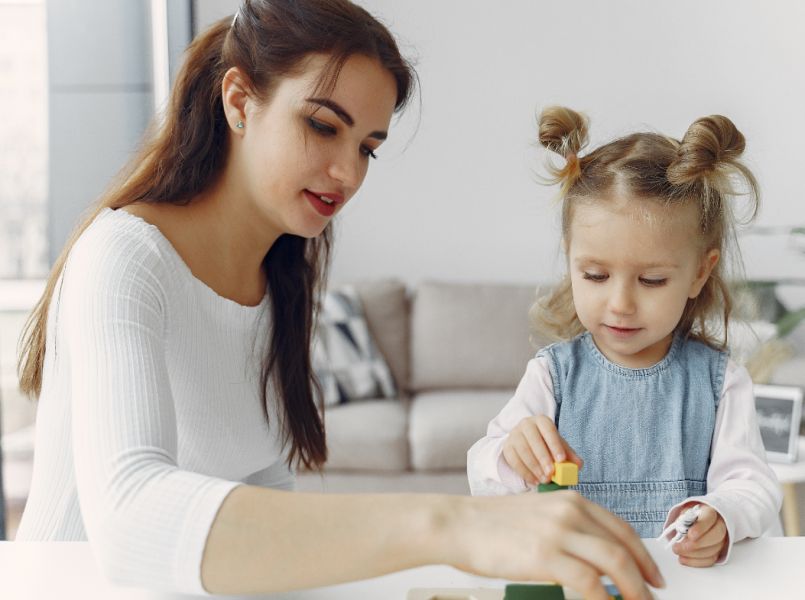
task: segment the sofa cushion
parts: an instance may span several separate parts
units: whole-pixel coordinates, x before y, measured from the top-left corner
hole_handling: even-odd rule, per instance
[[[411,387],[413,391],[464,388],[506,389],[515,387],[521,378],[528,360],[534,356],[536,349],[530,342],[529,309],[536,299],[536,287],[526,285],[488,285],[425,283],[420,286],[413,301],[412,313],[411,368]]]
[[[462,390],[439,392],[428,392],[417,394],[411,402],[409,433],[412,467],[416,470],[466,469],[466,454],[470,447],[486,433],[487,425],[497,414],[514,394],[514,387],[510,390]]]
[[[376,281],[355,283],[355,288],[362,303],[369,330],[380,352],[388,364],[399,390],[407,390],[409,381],[409,303],[405,285],[398,280],[390,279]]]
[[[408,423],[408,411],[407,402],[396,399],[384,399],[371,401],[362,401],[326,408],[324,414],[329,457],[326,466],[326,470],[356,470],[395,471],[407,469],[409,464],[407,435]]]
[[[342,404],[352,400],[381,397],[397,397],[392,375],[369,330],[361,301],[352,286],[344,286],[338,289],[329,291],[324,296],[318,319],[313,347],[313,368],[320,383],[324,405]]]

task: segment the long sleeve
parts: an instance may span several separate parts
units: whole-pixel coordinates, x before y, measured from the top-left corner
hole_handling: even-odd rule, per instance
[[[781,507],[782,496],[779,484],[773,470],[768,466],[756,417],[752,381],[746,369],[729,360],[716,418],[716,424],[711,449],[711,461],[707,478],[707,495],[689,498],[671,509],[666,522],[666,526],[676,519],[683,504],[694,501],[709,505],[719,513],[724,520],[728,531],[729,545],[718,561],[722,563],[727,561],[734,543],[746,538],[758,537],[770,528]]]
[[[524,418],[543,414],[553,419],[556,409],[547,357],[539,356],[528,362],[526,370],[513,396],[496,417],[489,423],[486,434],[469,449],[467,457],[468,480],[472,495],[500,495],[520,493],[530,488],[525,481],[510,468],[503,457],[503,445],[510,431]]]
[[[155,259],[149,244],[116,252],[114,247],[118,242],[98,236],[76,244],[67,263],[60,294],[55,336],[62,336],[67,352],[55,359],[59,369],[70,369],[72,409],[72,438],[78,496],[87,536],[106,575],[118,583],[202,594],[200,566],[208,532],[224,497],[238,484],[177,468],[177,423],[165,353],[166,297],[163,282],[175,276]],[[111,245],[98,252],[99,242]]]

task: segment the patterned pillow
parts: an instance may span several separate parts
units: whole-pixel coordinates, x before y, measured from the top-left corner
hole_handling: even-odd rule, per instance
[[[313,344],[313,368],[321,386],[324,406],[342,404],[357,399],[391,397],[396,396],[396,388],[389,368],[376,346],[367,326],[362,304],[353,286],[344,286],[325,294],[319,316]]]

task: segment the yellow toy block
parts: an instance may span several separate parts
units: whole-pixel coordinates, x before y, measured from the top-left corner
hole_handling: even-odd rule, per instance
[[[578,484],[578,467],[575,463],[568,461],[562,462],[554,462],[554,472],[551,479],[555,484],[562,486],[570,486]]]

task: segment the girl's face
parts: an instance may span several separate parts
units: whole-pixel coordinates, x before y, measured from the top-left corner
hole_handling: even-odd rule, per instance
[[[311,55],[299,74],[282,78],[266,103],[261,105],[247,97],[240,108],[245,116],[243,129],[234,131],[242,137],[233,140],[233,161],[237,175],[241,181],[249,212],[263,230],[276,236],[289,233],[308,238],[318,236],[361,185],[376,151],[386,137],[396,100],[397,91],[395,79],[377,60],[360,55],[354,55],[345,61],[331,94],[317,94],[314,89],[328,56]]]
[[[698,216],[695,207],[690,204],[669,209],[649,201],[580,202],[574,209],[567,248],[574,304],[581,323],[592,335],[600,351],[611,361],[629,368],[646,368],[660,361],[669,349],[673,334],[688,300],[699,294],[719,256],[716,249],[703,254],[697,234]]]

